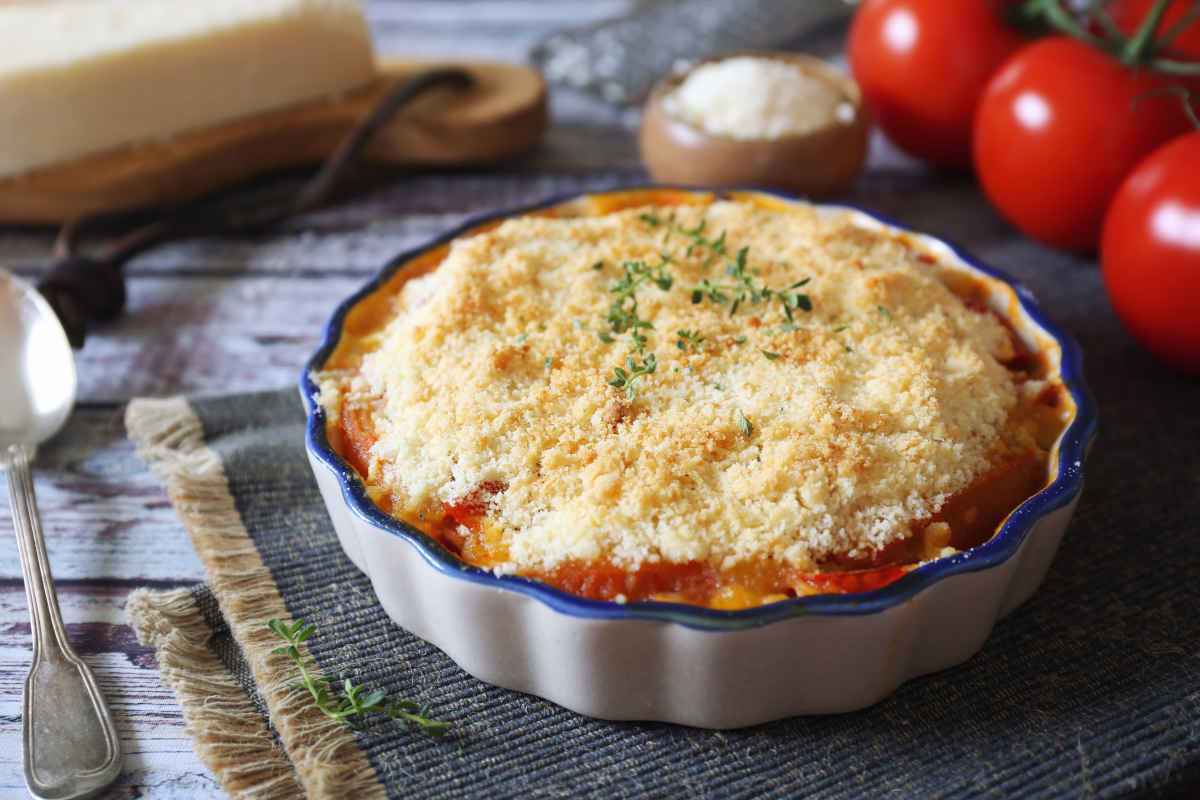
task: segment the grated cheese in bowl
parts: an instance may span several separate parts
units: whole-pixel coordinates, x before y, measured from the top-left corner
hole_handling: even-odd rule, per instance
[[[710,134],[740,140],[772,140],[810,133],[853,114],[854,110],[836,86],[804,71],[792,64],[774,59],[750,56],[738,56],[700,65],[693,70],[662,100],[668,115]]]

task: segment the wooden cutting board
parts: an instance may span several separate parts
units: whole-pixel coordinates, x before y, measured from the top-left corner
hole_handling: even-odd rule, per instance
[[[318,163],[324,159],[355,124],[368,114],[388,89],[427,68],[451,66],[467,69],[476,79],[476,86],[466,90],[438,89],[414,102],[378,133],[365,154],[370,161],[399,166],[442,167],[487,163],[516,155],[535,147],[547,125],[546,87],[539,73],[525,66],[489,62],[453,63],[388,60],[380,64],[380,78],[369,86],[344,96],[261,114],[174,136],[169,141],[131,146],[0,180],[0,222],[60,223],[95,214],[175,204],[277,169]]]

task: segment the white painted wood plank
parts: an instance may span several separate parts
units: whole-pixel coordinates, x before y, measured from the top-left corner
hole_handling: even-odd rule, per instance
[[[545,0],[527,0],[523,2],[494,2],[490,0],[468,0],[464,2],[396,2],[389,0],[373,0],[367,7],[367,16],[372,29],[377,50],[382,53],[429,56],[453,56],[524,61],[532,45],[554,31],[576,27],[622,15],[635,6],[634,0],[597,0],[593,2]]]
[[[54,577],[59,581],[118,580],[133,585],[143,582],[188,584],[204,579],[202,567],[158,480],[146,469],[125,436],[121,408],[77,410],[63,433],[40,451],[35,467],[35,482]],[[0,580],[18,581],[20,575],[17,547],[6,499],[0,501]]]
[[[276,275],[220,278],[147,277],[131,284],[128,314],[90,339],[78,357],[81,398],[91,401],[123,400],[131,396],[230,393],[295,386],[303,365],[316,344],[325,322],[335,305],[364,282],[359,277],[289,278]]]
[[[60,593],[60,601],[71,641],[93,670],[115,716],[125,758],[121,779],[109,798],[155,797],[165,800],[222,797],[219,787],[192,750],[174,694],[159,679],[152,652],[137,644],[132,631],[124,623],[123,607],[128,590],[92,587]],[[30,656],[30,638],[23,590],[9,583],[0,588],[0,797],[25,797],[21,761],[21,696]]]
[[[265,236],[191,239],[156,248],[130,262],[126,273],[135,281],[146,274],[279,272],[286,273],[325,271],[371,275],[397,253],[425,242],[457,226],[467,215],[459,213],[444,214],[421,214],[385,219],[359,227],[322,231],[291,224],[279,232]],[[7,268],[29,275],[37,275],[49,258],[51,243],[49,235],[34,232],[0,233],[0,252]]]
[[[442,0],[370,0],[366,7],[368,19],[373,24],[389,23],[436,26],[446,34],[458,28],[476,26],[501,26],[528,29],[544,28],[550,30],[566,27],[575,27],[624,14],[638,5],[638,0],[456,0],[449,2]]]

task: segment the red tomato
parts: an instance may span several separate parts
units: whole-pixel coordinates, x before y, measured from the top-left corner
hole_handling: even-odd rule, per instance
[[[1138,29],[1148,13],[1155,4],[1155,0],[1117,0],[1108,9],[1118,28],[1127,35],[1131,35]],[[1169,44],[1167,50],[1168,54],[1200,59],[1200,16],[1191,22],[1175,40]],[[1157,36],[1162,36],[1184,17],[1193,6],[1196,0],[1174,0],[1157,29]]]
[[[1123,183],[1106,216],[1101,252],[1103,276],[1112,304],[1129,331],[1148,349],[1163,360],[1185,371],[1200,374],[1200,227],[1200,131],[1174,140],[1147,157]]]
[[[942,166],[970,167],[972,121],[979,98],[993,71],[1025,41],[1005,24],[998,8],[1002,5],[976,0],[866,0],[857,12],[849,34],[848,53],[853,73],[878,124],[894,143],[913,155]]]
[[[1187,131],[1190,125],[1178,97],[1150,94],[1171,83],[1171,79],[1143,70],[1133,70],[1095,48],[1068,37],[1051,37],[1031,44],[1012,57],[992,78],[981,100],[975,122],[974,156],[976,169],[984,189],[994,205],[1026,234],[1056,247],[1091,253],[1098,246],[1105,210],[1122,181],[1142,158],[1170,139]]]

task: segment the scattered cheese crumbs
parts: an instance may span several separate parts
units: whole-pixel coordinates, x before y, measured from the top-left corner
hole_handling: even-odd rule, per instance
[[[433,273],[408,281],[395,299],[394,316],[374,335],[359,368],[321,374],[322,401],[335,418],[340,402],[371,409],[378,439],[370,454],[369,482],[388,487],[397,515],[418,518],[467,495],[485,480],[505,483],[488,511],[502,538],[500,572],[545,571],[565,562],[607,560],[630,570],[648,562],[704,561],[725,567],[771,557],[803,568],[830,555],[867,555],[911,534],[911,522],[931,515],[1019,442],[1010,421],[1019,394],[1002,360],[1013,357],[1011,336],[992,315],[971,311],[901,239],[856,226],[847,216],[822,217],[806,206],[780,211],[720,201],[707,208],[639,209],[581,219],[520,218],[456,243]],[[727,306],[692,302],[690,289],[706,278],[721,280],[724,265],[705,266],[704,254],[685,257],[686,241],[644,221],[648,212],[663,220],[675,213],[678,227],[724,233],[730,254],[748,246],[750,267],[766,286],[787,286],[808,277],[813,309],[786,326],[779,304],[747,304],[732,316]],[[674,251],[670,290],[647,284],[638,294],[639,314],[651,323],[646,353],[656,355],[659,370],[642,381],[634,403],[606,381],[630,352],[629,335],[600,340],[621,263],[632,260],[655,262],[664,248]],[[684,352],[675,346],[677,330],[699,331],[705,342]],[[753,420],[748,436],[740,419]]]
[[[810,76],[797,67],[784,61],[742,56],[703,64],[691,71],[681,83],[664,98],[664,107],[668,115],[714,135],[743,140],[756,139],[775,139],[811,132],[854,114],[853,109],[836,87],[823,80]]]

